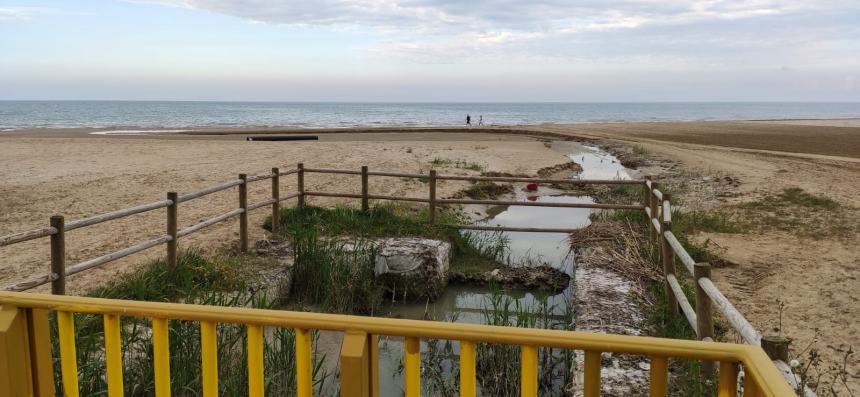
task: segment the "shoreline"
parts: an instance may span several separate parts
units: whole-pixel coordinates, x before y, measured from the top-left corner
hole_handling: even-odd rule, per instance
[[[449,129],[486,130],[506,130],[522,128],[572,126],[683,123],[691,124],[708,123],[767,123],[813,125],[823,125],[832,126],[833,122],[846,127],[860,127],[860,116],[839,118],[806,118],[718,119],[676,120],[634,120],[612,121],[584,121],[507,124],[487,124],[482,126],[457,124],[438,124],[416,125],[409,124],[330,126],[257,126],[253,125],[229,127],[184,125],[180,126],[135,126],[131,125],[117,126],[70,126],[9,128],[0,129],[0,136],[57,132],[71,133],[76,132],[85,132],[89,134],[107,136],[180,134],[195,135],[214,135],[259,133],[263,134],[309,132],[330,133],[364,131],[383,132],[391,130],[398,132],[432,130],[432,132]]]

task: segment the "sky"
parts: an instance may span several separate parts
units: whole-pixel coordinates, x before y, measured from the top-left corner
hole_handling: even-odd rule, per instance
[[[0,100],[161,100],[470,102],[474,101],[643,102],[680,101],[860,101],[860,1],[854,0],[533,0],[110,0],[18,1],[0,0]]]

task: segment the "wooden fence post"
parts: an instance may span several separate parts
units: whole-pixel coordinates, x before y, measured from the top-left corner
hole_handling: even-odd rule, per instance
[[[239,249],[241,253],[246,253],[248,250],[248,212],[247,189],[248,183],[247,178],[247,174],[238,174],[243,183],[239,185],[239,207],[244,211],[240,214],[239,223],[240,227],[239,234]]]
[[[304,207],[306,202],[304,192],[304,167],[303,163],[297,163],[297,188],[299,196],[298,197],[298,207]]]
[[[657,182],[652,182],[651,186],[651,190],[649,192],[649,206],[651,214],[651,218],[657,219],[660,223],[660,218],[658,215],[658,209],[662,203],[660,203],[654,193],[654,190],[657,190],[659,185]],[[650,241],[654,244],[661,240],[658,235],[658,232],[649,218]],[[665,201],[665,194],[664,199]]]
[[[677,315],[679,310],[677,296],[676,298],[666,276],[676,274],[675,265],[675,256],[673,250],[665,236],[665,232],[671,231],[671,221],[666,221],[666,219],[661,219],[661,229],[659,239],[661,243],[661,256],[664,272],[664,288],[666,296],[667,310],[670,316]],[[663,193],[663,201],[671,202],[671,195]],[[652,203],[652,215],[657,206],[655,198]]]
[[[766,336],[762,335],[760,344],[762,348],[768,356],[773,360],[780,360],[786,363],[789,363],[788,350],[790,344],[790,340],[784,337],[774,335]]]
[[[706,338],[713,340],[714,334],[714,327],[712,311],[712,304],[710,298],[706,293],[699,283],[699,280],[703,278],[710,278],[711,274],[711,267],[709,263],[696,263],[694,266],[694,277],[696,288],[696,298],[695,307],[697,322],[697,328],[696,332],[699,340]],[[704,379],[713,381],[715,370],[715,363],[712,361],[702,361],[702,374]]]
[[[56,279],[52,281],[52,294],[61,295],[65,295],[65,234],[64,217],[60,215],[55,215],[50,218],[50,226],[56,229],[56,233],[51,235],[50,242],[51,272],[57,275]]]
[[[279,168],[272,168],[272,200],[273,198],[272,209],[271,232],[274,235],[278,234],[280,229],[280,189]]]
[[[643,192],[642,202],[643,206],[650,209],[651,207],[652,196],[649,184],[652,180],[652,176],[649,175],[644,177],[645,181],[643,185],[643,189],[642,194]],[[650,218],[647,221],[648,225],[647,226],[649,230],[653,229]]]
[[[369,193],[368,178],[368,166],[361,166],[361,175],[362,201],[361,203],[363,212],[367,212],[369,209],[369,201],[368,197]]]
[[[431,225],[436,223],[436,189],[437,175],[437,171],[431,169],[429,172],[429,217]]]
[[[167,220],[167,234],[172,238],[166,245],[167,249],[166,258],[168,266],[173,269],[177,264],[177,247],[178,239],[177,235],[178,221],[178,196],[177,192],[167,192],[167,199],[173,202],[166,208]]]

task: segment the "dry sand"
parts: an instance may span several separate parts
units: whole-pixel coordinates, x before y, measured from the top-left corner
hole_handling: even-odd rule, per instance
[[[540,168],[564,162],[566,158],[533,139],[516,134],[526,133],[545,138],[574,136],[635,145],[704,175],[731,176],[740,180],[738,198],[701,204],[706,207],[753,199],[790,187],[800,187],[813,194],[826,195],[847,206],[860,207],[860,124],[847,121],[803,121],[785,122],[725,122],[597,124],[503,127],[465,130],[448,128],[428,129],[406,134],[396,129],[323,133],[319,142],[264,143],[239,141],[244,137],[231,135],[132,137],[99,137],[80,130],[38,131],[0,135],[0,235],[47,225],[49,215],[60,213],[71,219],[161,199],[169,189],[187,193],[234,177],[240,172],[261,173],[273,166],[288,168],[299,161],[313,166],[358,169],[362,164],[378,170],[425,171],[434,156],[483,163],[489,170],[531,174]],[[794,348],[803,348],[818,334],[818,345],[826,359],[834,363],[845,343],[860,349],[860,286],[858,241],[804,240],[777,232],[758,235],[705,235],[725,249],[724,256],[739,266],[715,269],[715,282],[761,331],[777,325],[777,298],[785,303],[782,332],[795,339]],[[163,233],[163,211],[151,213],[68,233],[69,265]],[[47,240],[0,248],[0,286],[48,269]],[[71,292],[82,292],[163,252],[157,249],[69,278]],[[184,204],[180,209],[181,225],[186,226],[235,207],[235,191]],[[183,240],[181,246],[221,246],[236,239],[237,224],[233,220]],[[373,178],[371,193],[424,196],[427,186],[419,182],[406,183],[396,178]],[[358,192],[357,177],[325,175],[309,176],[309,189]],[[856,395],[860,384],[860,359],[849,364],[849,378]],[[259,182],[251,188],[251,202],[267,198],[268,182]],[[252,213],[253,238],[263,237],[260,225],[267,210]],[[464,185],[450,181],[440,185],[442,197],[459,189]],[[286,178],[281,192],[295,190],[294,179]],[[275,133],[280,131],[266,130],[245,133]],[[452,168],[446,172],[475,173]],[[313,202],[330,203],[334,201],[315,198]]]

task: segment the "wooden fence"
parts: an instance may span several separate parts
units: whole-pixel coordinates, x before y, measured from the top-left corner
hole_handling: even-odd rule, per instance
[[[48,283],[52,283],[52,294],[64,294],[66,277],[166,243],[166,260],[169,265],[176,265],[178,239],[232,218],[239,217],[239,251],[248,251],[248,212],[270,205],[272,213],[272,233],[278,233],[280,205],[283,201],[296,198],[299,206],[305,205],[307,197],[333,197],[361,199],[361,210],[368,210],[370,200],[383,200],[428,203],[430,223],[437,222],[437,206],[449,204],[476,204],[573,208],[643,210],[647,216],[651,243],[659,244],[670,315],[678,315],[680,310],[700,340],[711,341],[714,335],[713,310],[714,305],[745,343],[762,347],[784,372],[790,372],[787,362],[787,339],[774,337],[763,337],[732,304],[710,279],[711,268],[709,263],[695,263],[671,230],[671,194],[661,192],[657,183],[647,177],[643,180],[582,180],[535,178],[440,175],[433,169],[428,174],[371,171],[365,166],[358,170],[307,168],[300,162],[296,168],[283,171],[273,167],[270,173],[252,176],[240,173],[239,178],[184,195],[169,191],[164,200],[81,219],[66,223],[63,216],[51,216],[49,227],[22,232],[0,237],[0,247],[43,237],[50,237],[51,265],[49,272],[5,287],[7,291],[23,291]],[[622,185],[643,186],[642,204],[562,203],[498,200],[449,199],[437,198],[437,183],[444,180],[580,185]],[[159,237],[95,258],[67,267],[65,263],[65,232],[113,220],[166,207],[166,233]],[[227,212],[185,228],[178,229],[179,204],[234,187],[238,187],[238,207]],[[419,179],[428,181],[428,195],[424,197],[406,197],[369,194],[369,176]],[[361,176],[361,193],[309,191],[305,189],[305,175],[312,173],[320,173]],[[470,230],[567,233],[575,229],[460,225],[448,226]],[[271,179],[271,198],[254,203],[248,204],[248,183]],[[676,256],[694,279],[696,291],[694,304],[690,302],[681,286],[676,268]],[[296,174],[297,191],[280,195],[280,176]],[[704,371],[709,377],[714,374],[713,362],[705,362]]]

